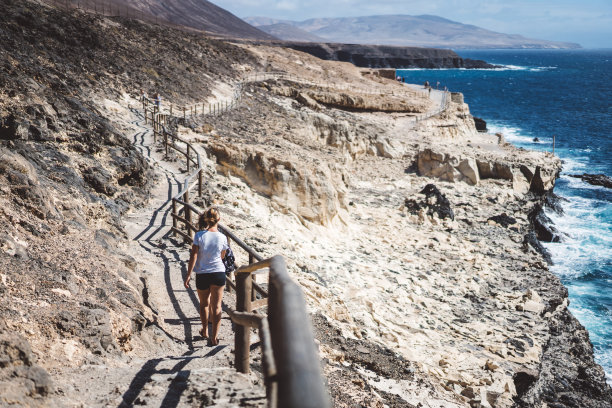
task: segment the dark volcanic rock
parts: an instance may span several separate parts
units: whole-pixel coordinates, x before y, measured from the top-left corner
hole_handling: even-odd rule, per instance
[[[541,357],[540,371],[537,376],[532,373],[520,373],[515,378],[515,383],[517,390],[515,401],[517,407],[537,407],[544,406],[560,408],[578,407],[583,408],[612,408],[612,388],[606,384],[604,369],[593,361],[593,348],[589,338],[588,332],[564,306],[551,317],[550,328],[550,339]]]
[[[541,167],[537,166],[535,171],[532,177],[531,176],[529,191],[530,192],[540,196],[545,194],[546,190],[544,186],[544,183],[541,176]]]
[[[477,131],[482,132],[487,132],[487,125],[486,121],[480,118],[472,116],[474,117],[471,118],[473,118]]]
[[[537,204],[528,214],[528,218],[537,236],[538,240],[546,242],[561,242],[561,233],[551,224],[553,224],[552,220],[545,214],[541,205]]]
[[[290,48],[307,53],[319,58],[326,60],[350,62],[359,67],[380,68],[495,68],[498,66],[489,64],[484,61],[464,59],[451,50],[431,48],[349,44],[325,43],[279,42],[272,45]]]
[[[90,168],[83,172],[83,177],[86,182],[97,192],[109,196],[113,196],[117,191],[117,187],[112,183],[113,179],[109,172],[103,168],[99,166]]]
[[[503,226],[503,227],[507,228],[511,225],[516,224],[517,220],[514,218],[509,216],[505,213],[500,214],[502,215],[493,216],[487,219],[493,221],[498,224]]]
[[[543,246],[538,239],[536,234],[533,230],[524,235],[523,242],[523,250],[527,251],[530,246],[539,253],[540,253],[548,264],[552,264],[552,258],[550,252],[545,248]]]
[[[427,198],[423,201],[419,201],[409,198],[405,199],[404,205],[408,212],[416,215],[422,209],[427,209],[427,215],[431,216],[435,213],[441,219],[449,218],[454,221],[454,213],[449,201],[439,190],[434,184],[427,184],[420,192],[420,194],[424,194]]]
[[[592,185],[598,186],[602,186],[606,188],[612,188],[612,179],[604,174],[589,174],[585,173],[581,175],[570,175],[570,177],[579,178],[588,183]]]

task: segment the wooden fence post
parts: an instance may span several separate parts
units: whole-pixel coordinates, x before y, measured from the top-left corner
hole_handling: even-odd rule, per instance
[[[239,373],[249,373],[250,369],[250,328],[240,325],[236,325],[235,334],[235,367]],[[240,312],[251,312],[251,298],[250,294],[252,290],[252,278],[251,273],[236,273],[236,310]]]
[[[189,174],[190,168],[190,144],[187,144],[187,150],[186,154],[187,164],[187,171]]]
[[[189,206],[189,191],[190,190],[186,189],[183,198],[185,203],[184,207],[184,211],[185,219],[187,220],[186,225],[187,232],[190,237],[193,238],[193,231],[191,226],[192,224],[191,210]]]
[[[186,109],[187,108],[183,107],[183,118],[185,121],[186,117]]]
[[[165,153],[166,158],[168,155],[168,134],[165,130],[164,132],[164,137]]]
[[[172,222],[174,229],[177,229],[178,225],[178,222],[176,218],[177,214],[177,207],[176,202],[173,198],[172,200],[172,214],[174,215],[172,218]],[[173,230],[173,235],[175,236],[178,234],[174,231]]]
[[[199,197],[202,197],[203,193],[203,171],[201,168],[198,173],[198,183]]]
[[[252,287],[251,294],[251,300],[254,301],[256,300],[256,292],[254,287]],[[249,254],[249,264],[253,264],[255,261],[254,257],[250,252]],[[252,282],[256,282],[256,275],[252,275]]]

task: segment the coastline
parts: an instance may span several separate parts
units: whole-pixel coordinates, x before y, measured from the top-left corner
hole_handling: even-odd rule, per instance
[[[336,406],[508,406],[605,407],[612,394],[593,358],[587,334],[567,310],[567,292],[524,238],[529,229],[530,191],[537,195],[553,186],[559,164],[557,158],[508,146],[501,137],[476,133],[470,112],[460,93],[454,94],[447,110],[420,122],[414,118],[438,110],[437,101],[402,93],[374,97],[358,93],[364,83],[396,92],[398,83],[375,77],[348,64],[322,61],[298,52],[261,46],[238,46],[179,34],[170,37],[165,28],[55,12],[29,2],[28,11],[13,0],[4,18],[11,42],[1,43],[12,56],[2,76],[2,145],[0,155],[2,242],[0,291],[9,301],[0,304],[0,339],[9,359],[0,369],[1,402],[35,406],[81,404],[103,406],[186,397],[192,403],[218,394],[218,382],[228,386],[223,397],[234,393],[230,324],[219,360],[205,359],[209,351],[196,342],[191,320],[197,320],[197,299],[181,285],[188,250],[163,238],[164,201],[184,171],[177,160],[164,169],[154,162],[163,155],[139,115],[135,86],[151,87],[151,76],[166,78],[155,86],[169,102],[192,102],[211,95],[232,96],[232,84],[246,73],[263,69],[286,70],[301,78],[349,85],[349,91],[277,80],[248,84],[242,104],[223,115],[182,120],[179,132],[205,152],[205,193],[195,205],[220,205],[227,225],[263,256],[285,254],[293,277],[301,284],[311,309],[325,372]],[[57,24],[83,36],[70,39],[96,52],[67,54]],[[155,72],[146,58],[130,62],[152,38],[159,43]],[[264,392],[256,372],[251,377],[239,376],[243,397]],[[100,61],[112,59],[118,64],[110,73]],[[50,57],[47,61],[33,60],[43,48]],[[36,20],[41,24],[25,29],[21,24]],[[249,262],[243,255],[237,254],[238,263]],[[217,364],[227,364],[210,377]]]
[[[250,89],[249,109],[205,122],[212,133],[200,136],[225,179],[230,181],[230,190],[250,204],[237,200],[231,210],[244,215],[255,214],[267,221],[254,228],[236,216],[231,224],[247,236],[276,236],[259,246],[264,253],[288,253],[292,269],[303,288],[312,309],[323,316],[320,330],[321,352],[327,362],[326,372],[338,382],[348,370],[361,389],[345,381],[336,384],[339,400],[355,398],[367,388],[400,396],[407,405],[437,400],[449,405],[534,406],[576,397],[583,406],[603,406],[610,393],[601,368],[594,363],[588,335],[567,310],[567,290],[548,269],[546,261],[525,241],[530,228],[529,212],[551,188],[560,169],[560,159],[543,153],[515,148],[497,136],[478,134],[461,94],[454,94],[450,110],[415,125],[409,114],[397,113],[356,112],[351,102],[358,98],[345,91],[346,109],[334,98],[334,108],[314,105],[299,93],[325,101],[324,90],[310,91],[294,84],[273,81]],[[305,55],[256,47],[274,69],[282,68],[297,76],[308,76],[306,70],[317,66],[318,75],[342,77],[344,83],[357,85],[361,74],[354,67],[317,60]],[[456,219],[448,220],[428,215],[427,207],[410,214],[406,200],[426,201],[419,193],[427,183],[434,183],[450,202]],[[388,369],[365,370],[377,346],[384,349],[377,354],[397,355],[406,372],[390,379]],[[265,195],[272,199],[259,200],[245,191],[267,183]],[[215,141],[215,134],[229,135],[231,150]],[[282,225],[291,235],[276,234],[265,225]],[[271,151],[264,133],[280,135]],[[504,214],[516,220],[507,225],[494,221]],[[280,174],[272,179],[258,179],[262,172]],[[365,353],[354,353],[358,343],[364,346]],[[340,330],[341,335],[328,337],[330,330]],[[319,174],[323,181],[312,180],[310,174]],[[314,207],[326,212],[312,215]],[[258,163],[247,173],[249,163]]]

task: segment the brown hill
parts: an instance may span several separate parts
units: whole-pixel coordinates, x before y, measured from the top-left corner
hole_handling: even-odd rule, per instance
[[[277,38],[250,25],[226,10],[204,0],[132,0],[128,1],[120,0],[46,0],[47,2],[60,6],[79,7],[107,15],[118,15],[138,18],[147,21],[168,23],[206,32],[214,36],[229,38],[235,38],[261,40],[273,40]]]

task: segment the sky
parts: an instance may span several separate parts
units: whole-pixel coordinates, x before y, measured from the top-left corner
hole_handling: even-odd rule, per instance
[[[331,17],[349,17],[392,14],[401,14],[416,15],[429,14],[507,34],[519,34],[530,38],[559,41],[577,42],[586,48],[612,48],[612,0],[410,0],[311,0],[307,1],[289,0],[212,0],[213,3],[231,12],[239,17],[259,16],[300,21],[312,18]]]

